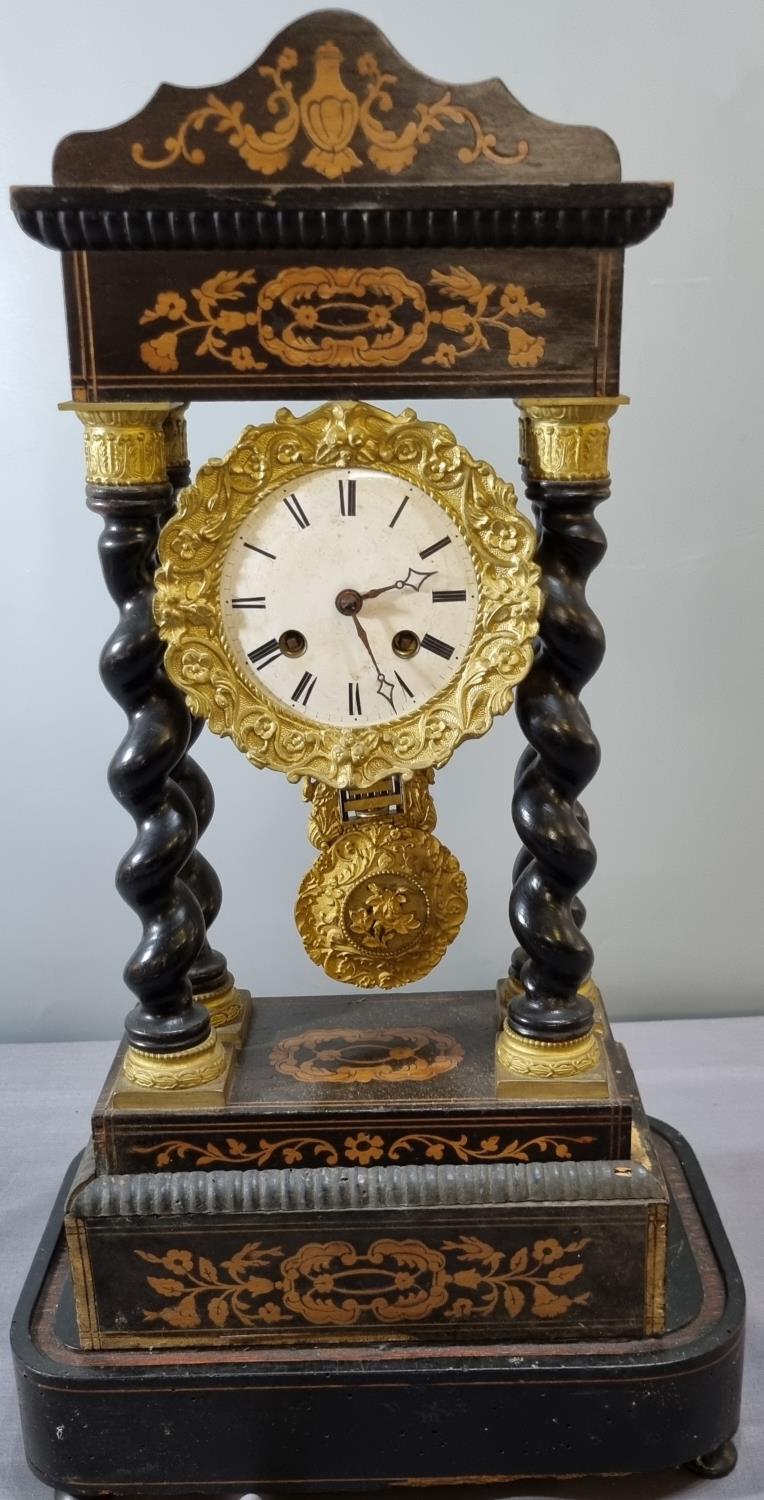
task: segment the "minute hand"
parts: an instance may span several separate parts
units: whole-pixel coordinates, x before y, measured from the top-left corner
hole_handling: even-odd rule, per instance
[[[396,589],[410,588],[415,591],[419,591],[426,580],[430,577],[435,575],[434,571],[426,572],[410,568],[405,578],[388,585],[367,591],[361,595],[362,600],[373,599],[386,592]]]
[[[356,613],[352,617],[358,635],[362,642],[375,668],[377,675],[377,693],[390,703],[391,708],[394,707],[394,684],[387,679],[380,668],[370,644],[367,633],[360,621]]]

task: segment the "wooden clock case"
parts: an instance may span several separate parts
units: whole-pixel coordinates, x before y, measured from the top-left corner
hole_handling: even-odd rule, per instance
[[[688,1462],[709,1475],[733,1466],[741,1374],[742,1285],[722,1228],[691,1151],[671,1128],[646,1121],[623,1049],[614,1042],[595,982],[580,893],[596,861],[581,797],[600,752],[579,695],[605,648],[584,588],[606,545],[594,510],[608,494],[607,426],[618,405],[623,252],[655,231],[671,201],[670,185],[621,183],[617,149],[601,131],[552,124],[527,112],[499,82],[447,86],[412,69],[366,19],[324,10],[288,27],[240,77],[209,91],[162,86],[139,116],[113,129],[67,137],[56,150],[53,186],[13,189],[13,210],[23,231],[62,254],[74,409],[85,426],[89,506],[104,518],[100,561],[121,618],[102,655],[102,677],[129,719],[109,780],[139,829],[117,883],[144,925],[125,975],[137,1002],[94,1114],[91,1142],[68,1176],[20,1302],[13,1335],[28,1461],[44,1481],[73,1496],[344,1488],[646,1470]],[[516,699],[528,747],[516,771],[513,811],[522,847],[512,875],[511,919],[520,945],[496,994],[473,993],[250,999],[206,935],[221,905],[220,881],[196,846],[212,814],[212,788],[189,750],[202,728],[166,676],[151,608],[158,533],[188,475],[183,410],[193,400],[270,400],[492,396],[517,402],[525,489],[537,523],[544,603],[535,662]]]

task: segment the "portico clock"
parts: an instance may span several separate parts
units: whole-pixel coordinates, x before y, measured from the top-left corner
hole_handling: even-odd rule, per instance
[[[609,421],[624,403],[619,370],[624,251],[656,230],[671,200],[670,184],[622,181],[617,147],[601,130],[556,123],[525,110],[500,81],[444,84],[411,66],[369,20],[341,8],[293,20],[238,77],[199,89],[164,84],[132,120],[65,138],[56,149],[53,186],[14,189],[14,213],[29,236],[62,252],[70,348],[71,402],[84,431],[88,506],[104,521],[98,555],[118,616],[101,656],[102,680],[127,719],[109,767],[109,786],[133,821],[116,884],[142,929],[123,971],[135,1004],[93,1117],[91,1140],[66,1181],[16,1314],[14,1338],[26,1449],[34,1472],[62,1496],[273,1495],[620,1473],[690,1464],[718,1476],[734,1465],[743,1325],[740,1278],[690,1149],[676,1132],[646,1117],[623,1047],[609,1029],[582,897],[597,863],[585,792],[600,763],[596,726],[581,696],[603,658],[604,634],[586,592],[606,545],[599,509],[609,494]],[[264,858],[257,868],[251,973],[212,944],[223,885],[202,847],[214,810],[213,786],[195,756],[206,722],[258,766],[301,784],[314,863],[300,883],[294,914],[307,953],[335,981],[313,995],[270,994],[262,955],[278,898]],[[520,761],[497,774],[481,848],[495,891],[507,862],[510,927],[486,917],[460,987],[398,990],[432,971],[466,917],[466,876],[435,832],[434,778],[465,739],[484,735],[517,690]],[[491,400],[495,434],[506,453],[508,399],[520,407],[520,463],[531,522],[518,514],[513,489],[441,424],[366,402]],[[185,409],[204,401],[274,401],[306,401],[306,408],[262,416],[189,483]],[[83,984],[91,970],[92,917],[83,898],[72,912]],[[491,67],[501,54],[497,6],[482,37]],[[258,840],[258,795],[274,785],[260,776],[247,835]],[[558,75],[553,27],[544,49]]]
[[[444,425],[419,421],[410,409],[398,417],[360,402],[338,402],[298,418],[282,410],[273,423],[246,429],[226,459],[205,464],[162,533],[155,614],[167,646],[167,670],[215,732],[230,736],[254,764],[309,779],[308,794],[315,801],[315,784],[332,789],[341,815],[335,838],[315,838],[324,853],[301,896],[298,921],[309,952],[337,976],[359,984],[398,985],[429,971],[457,930],[466,909],[463,878],[454,859],[424,827],[434,821],[425,779],[420,814],[404,785],[419,773],[443,765],[463,739],[481,734],[511,705],[513,688],[530,667],[539,600],[532,527],[516,510],[514,491],[486,463],[476,462]]]

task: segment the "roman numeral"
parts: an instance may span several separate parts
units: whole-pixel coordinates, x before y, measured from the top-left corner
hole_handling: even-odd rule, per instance
[[[441,590],[432,592],[432,600],[437,603],[446,602],[465,602],[467,597],[466,590]]]
[[[428,633],[422,638],[420,643],[421,647],[441,657],[446,660],[450,659],[454,651],[453,647],[433,636]]]
[[[295,494],[292,494],[288,497],[284,498],[283,502],[294,519],[297,523],[301,530],[308,527],[310,523],[302,507],[300,502]]]
[[[306,707],[318,677],[305,670],[302,676],[291,696],[292,701],[296,703],[301,702],[304,707]]]
[[[419,554],[421,559],[426,559],[451,543],[451,539],[448,535],[438,541],[421,550]]]
[[[399,673],[395,670],[395,675],[397,680],[404,692],[409,698],[413,699],[414,695],[412,691]]]
[[[358,682],[348,682],[348,710],[351,717],[356,716],[361,714],[360,688]]]
[[[269,665],[282,654],[277,640],[274,638],[247,653],[249,661],[255,666],[261,669]]]
[[[252,596],[250,597],[241,597],[233,598],[231,602],[233,608],[246,608],[265,609],[265,596]]]
[[[409,500],[409,496],[406,495],[399,506],[389,524],[390,529],[394,527],[401,514]]]
[[[342,516],[354,517],[356,514],[356,481],[350,478],[347,482],[347,498],[345,496],[343,480],[338,480],[339,486],[340,512]]]
[[[244,545],[245,547],[258,553],[271,560],[275,560],[275,555],[266,550],[251,543],[244,541]]]

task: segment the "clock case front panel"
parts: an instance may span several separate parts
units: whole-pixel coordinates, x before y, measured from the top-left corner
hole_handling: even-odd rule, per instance
[[[341,216],[337,247],[269,249],[255,229],[246,250],[231,244],[222,229],[216,250],[78,250],[63,254],[72,388],[75,399],[98,402],[173,399],[193,400],[290,399],[332,395],[396,398],[475,396],[617,395],[624,252],[619,248],[557,248],[559,212],[549,211],[548,244],[540,248],[476,242],[468,231],[473,209],[448,211],[456,228],[462,222],[465,244],[425,247],[405,242],[377,249],[373,229],[360,235],[370,246],[358,250],[350,210]],[[371,213],[355,209],[359,228],[374,220]]]

